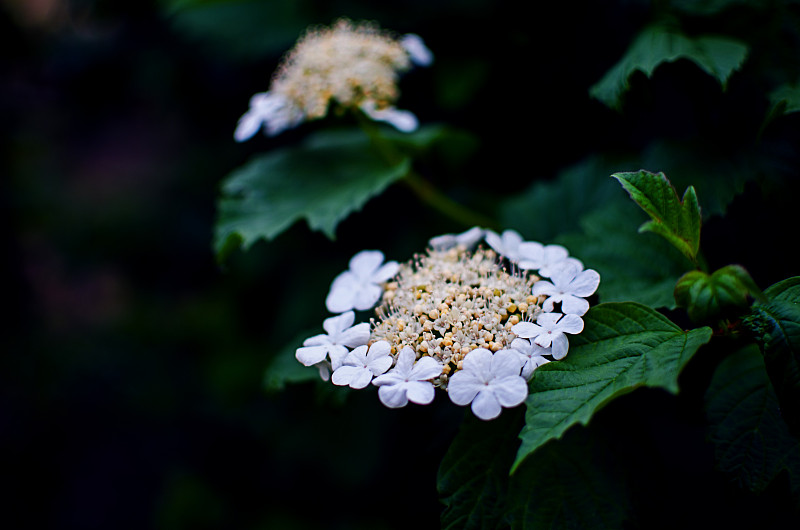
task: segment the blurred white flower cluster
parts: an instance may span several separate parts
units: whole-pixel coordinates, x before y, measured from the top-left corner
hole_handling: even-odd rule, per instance
[[[432,63],[433,57],[419,36],[410,34],[397,38],[368,22],[354,23],[346,19],[340,19],[331,27],[311,28],[284,58],[273,78],[269,91],[255,94],[250,100],[250,108],[240,119],[234,134],[236,141],[248,140],[263,126],[266,133],[271,136],[298,125],[304,121],[319,119],[326,115],[332,102],[343,108],[358,108],[374,120],[387,122],[403,132],[411,132],[417,128],[417,119],[411,112],[396,109],[393,105],[399,94],[397,85],[399,74],[411,68],[412,64],[426,66]]]
[[[583,331],[583,316],[590,307],[586,299],[596,291],[601,278],[595,270],[588,270],[563,247],[523,241],[519,234],[510,230],[500,234],[476,227],[462,234],[434,237],[425,255],[419,255],[407,263],[386,262],[379,251],[362,251],[351,259],[349,269],[335,278],[326,300],[327,309],[341,315],[327,319],[323,326],[327,334],[308,338],[295,357],[306,366],[317,366],[323,379],[331,378],[333,383],[362,389],[371,383],[379,388],[379,398],[388,408],[404,407],[409,401],[420,404],[431,403],[437,387],[446,391],[455,405],[470,405],[475,415],[484,420],[496,418],[504,408],[520,405],[528,395],[528,383],[537,367],[566,356],[569,346],[567,335]],[[354,310],[366,310],[377,306],[374,317],[367,323],[355,324]],[[473,248],[484,239],[490,248]]]

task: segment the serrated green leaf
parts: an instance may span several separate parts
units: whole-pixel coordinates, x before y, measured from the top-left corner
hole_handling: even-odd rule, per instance
[[[577,423],[588,424],[593,414],[611,400],[642,386],[663,388],[673,393],[678,391],[677,379],[682,368],[701,346],[710,340],[712,332],[708,327],[684,331],[661,314],[643,305],[626,302],[601,304],[591,309],[584,317],[585,327],[582,333],[570,339],[571,345],[569,354],[564,360],[547,364],[536,370],[529,386],[530,392],[526,402],[526,424],[520,435],[522,442],[512,471],[539,447],[551,439],[560,437],[568,428]]]
[[[600,273],[602,280],[598,290],[599,301],[606,302],[634,301],[655,308],[664,307],[673,308],[675,304],[673,289],[678,278],[691,266],[690,262],[665,240],[654,235],[640,235],[630,224],[630,220],[642,215],[638,208],[630,200],[613,201],[581,219],[582,232],[563,235],[555,241],[565,246],[589,268],[595,269]]]
[[[395,164],[387,164],[371,147],[367,136],[357,130],[314,135],[299,147],[279,149],[256,157],[228,177],[222,185],[222,195],[218,203],[218,216],[215,228],[215,247],[219,259],[224,259],[224,252],[232,249],[231,238],[241,238],[241,244],[246,249],[260,238],[273,239],[300,219],[305,218],[311,229],[321,231],[333,240],[336,226],[351,213],[361,208],[372,197],[380,193],[393,182],[407,174],[411,162],[406,158]]]
[[[621,528],[630,510],[624,473],[620,472],[624,465],[618,458],[614,449],[609,442],[590,429],[573,429],[560,440],[547,443],[528,458],[511,478],[509,487],[507,520],[513,530],[564,529],[601,530],[613,528]]]
[[[688,314],[692,321],[697,322],[713,318],[718,319],[733,315],[737,312],[748,306],[750,300],[764,297],[745,268],[737,265],[729,265],[718,270],[710,275],[701,271],[690,271],[680,278],[675,287],[674,295],[678,306],[687,309]]]
[[[774,108],[781,106],[781,114],[788,114],[800,111],[800,83],[786,83],[773,90],[769,95],[769,99]]]
[[[441,516],[441,528],[457,530],[500,528],[504,514],[509,481],[508,472],[518,444],[517,436],[521,425],[521,409],[506,410],[498,419],[488,422],[482,421],[467,413],[460,430],[441,462],[437,479],[437,486],[441,500],[445,507]]]
[[[755,492],[761,492],[784,470],[788,470],[792,492],[796,500],[800,500],[800,442],[789,433],[786,424],[782,421],[777,397],[766,373],[763,359],[755,345],[743,349],[722,361],[716,370],[706,394],[706,408],[709,421],[709,438],[714,445],[717,464],[721,470],[733,474],[741,485]]]
[[[691,261],[697,264],[697,254],[699,250],[701,220],[700,207],[693,187],[687,188],[682,199],[678,198],[677,192],[663,173],[654,174],[644,170],[636,172],[618,173],[611,176],[616,178],[631,197],[652,219],[641,226],[640,231],[651,231],[665,238]]]
[[[658,26],[651,26],[644,29],[630,46],[621,60],[608,71],[603,78],[590,88],[590,94],[610,107],[618,109],[621,105],[622,94],[629,89],[629,79],[636,71],[640,71],[649,77],[660,64],[688,58],[708,74],[713,76],[725,87],[730,75],[742,65],[748,53],[748,46],[730,38],[712,36],[690,37],[669,29]]]
[[[745,320],[745,324],[753,331],[762,347],[766,368],[781,405],[783,417],[793,434],[800,436],[800,300],[797,277],[783,281],[764,292],[771,299],[767,302],[754,305],[749,316]]]

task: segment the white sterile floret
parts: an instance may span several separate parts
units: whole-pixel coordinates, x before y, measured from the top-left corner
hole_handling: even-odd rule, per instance
[[[317,365],[320,369],[320,376],[327,381],[327,370],[326,361],[330,361],[330,367],[334,370],[338,369],[349,352],[348,348],[352,348],[367,344],[370,333],[370,327],[368,323],[361,323],[353,326],[355,315],[353,311],[349,311],[340,315],[326,319],[323,323],[323,327],[327,334],[322,334],[306,339],[303,343],[303,347],[296,349],[296,359],[306,366]]]
[[[559,360],[565,357],[570,347],[565,333],[578,334],[583,330],[584,324],[582,319],[576,315],[556,313],[540,313],[535,323],[529,322],[522,322],[512,327],[512,331],[519,337],[530,339],[536,344],[545,348],[551,348],[551,353],[554,359]]]
[[[418,128],[418,120],[412,112],[404,110],[399,110],[392,106],[388,106],[383,108],[378,108],[376,103],[371,100],[366,100],[359,106],[363,112],[373,120],[386,122],[402,132],[412,132]]]
[[[396,365],[391,371],[375,378],[371,383],[379,387],[378,392],[380,400],[384,405],[390,408],[397,408],[404,407],[409,401],[419,404],[428,404],[434,399],[434,387],[430,380],[442,374],[443,365],[431,357],[423,357],[415,362],[415,354],[413,349],[407,346],[398,353]]]
[[[510,346],[510,350],[518,353],[523,364],[521,374],[528,381],[532,378],[534,371],[539,367],[551,361],[543,356],[546,355],[551,355],[551,348],[545,348],[526,339],[522,338],[518,338],[513,340]]]
[[[410,35],[399,38],[369,22],[356,23],[342,18],[329,27],[313,27],[301,37],[290,52],[285,55],[273,77],[268,92],[257,94],[251,101],[251,108],[240,120],[234,136],[238,142],[248,139],[264,124],[268,135],[273,135],[303,122],[323,118],[332,109],[361,109],[372,119],[386,122],[405,132],[414,131],[417,126],[417,119],[412,113],[396,109],[393,105],[399,96],[398,81],[400,74],[410,69],[413,64],[426,65],[433,61],[432,55],[418,36]]]
[[[285,130],[297,126],[303,119],[303,115],[300,109],[294,106],[290,100],[281,94],[269,92],[258,93],[251,97],[249,110],[240,118],[234,134],[235,141],[241,142],[250,138],[264,125],[266,135],[273,136]]]
[[[524,242],[519,245],[518,251],[520,256],[519,267],[525,270],[538,270],[541,276],[551,277],[563,268],[569,266],[576,266],[583,267],[582,263],[577,259],[569,257],[567,249],[559,245],[543,245],[537,242]]]
[[[561,303],[561,313],[583,316],[588,310],[590,305],[584,298],[592,295],[599,286],[600,278],[599,274],[593,270],[582,270],[582,266],[572,264],[559,270],[551,276],[551,281],[539,281],[532,287],[532,294],[536,296],[544,295],[549,297],[543,302],[543,311],[552,313],[555,303]]]
[[[391,367],[393,360],[390,355],[391,347],[386,341],[379,341],[369,346],[364,345],[356,348],[348,354],[344,360],[344,364],[334,371],[332,377],[332,383],[341,386],[347,385],[354,389],[360,389],[366,387],[371,381],[373,377],[383,374]]]
[[[401,46],[407,51],[412,62],[420,66],[429,66],[433,63],[434,59],[432,52],[428,49],[423,40],[419,35],[413,34],[405,34],[400,40]]]
[[[524,401],[528,394],[528,388],[525,380],[520,374],[521,364],[518,353],[507,350],[501,350],[494,354],[485,348],[478,348],[466,355],[463,362],[463,368],[450,378],[448,386],[448,393],[453,403],[463,406],[471,403],[471,409],[476,416],[485,421],[499,416],[502,407],[510,408],[518,405]]]
[[[334,313],[339,313],[353,309],[364,310],[372,308],[381,297],[383,291],[381,285],[394,276],[399,268],[399,263],[392,261],[383,264],[384,255],[379,251],[362,251],[355,255],[349,262],[349,270],[338,275],[334,280],[326,300],[327,309]]]
[[[520,258],[519,249],[521,243],[523,243],[523,239],[519,233],[513,230],[506,230],[500,235],[488,229],[485,235],[486,242],[499,254],[505,257],[512,262],[518,262]]]
[[[429,246],[437,251],[445,251],[455,247],[461,246],[467,249],[472,249],[484,237],[486,230],[476,226],[460,234],[446,234],[434,237],[429,240]]]

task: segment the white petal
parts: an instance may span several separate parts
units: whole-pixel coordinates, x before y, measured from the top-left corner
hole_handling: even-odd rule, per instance
[[[392,385],[388,386],[380,386],[378,393],[380,401],[388,408],[401,408],[408,404],[408,400],[405,389],[400,385]]]
[[[386,263],[382,266],[371,276],[370,280],[374,283],[382,283],[387,281],[391,278],[396,275],[399,269],[399,265],[396,261],[391,261]]]
[[[485,230],[481,228],[476,226],[456,236],[456,240],[458,244],[463,246],[469,249],[475,246],[484,236]]]
[[[520,322],[512,327],[512,332],[519,337],[526,338],[531,338],[535,337],[539,335],[543,332],[543,328],[539,325],[529,322]],[[542,315],[540,315],[539,318],[540,320]]]
[[[544,332],[538,336],[533,339],[534,343],[542,347],[547,348],[551,346],[553,340],[558,336],[563,336],[563,333],[558,333]]]
[[[444,251],[456,246],[458,242],[455,235],[449,234],[445,234],[443,235],[434,237],[429,240],[429,246],[435,250],[440,251]]]
[[[262,122],[262,117],[255,113],[250,111],[248,111],[240,118],[234,133],[234,139],[238,142],[242,142],[251,138],[260,129]]]
[[[600,275],[595,270],[589,269],[580,273],[570,285],[570,290],[572,294],[581,297],[587,297],[592,295],[598,287],[600,282]]]
[[[493,392],[487,391],[480,391],[472,402],[471,408],[474,414],[479,418],[483,420],[488,420],[496,418],[501,412],[501,406]]]
[[[358,277],[359,279],[368,280],[372,275],[380,266],[384,259],[382,252],[378,251],[369,251],[365,250],[358,253],[352,257],[349,263],[350,271]]]
[[[562,260],[549,263],[544,266],[539,270],[539,275],[552,278],[560,273],[564,269],[575,268],[579,271],[583,270],[583,266],[582,262],[574,258],[567,258]]]
[[[359,289],[355,293],[355,298],[353,304],[356,310],[364,310],[371,309],[381,298],[383,291],[381,287],[375,284],[362,284]]]
[[[365,322],[366,323],[360,323],[346,330],[337,337],[337,342],[344,345],[352,348],[353,347],[364,345],[369,341],[370,333],[370,324]]]
[[[552,355],[554,359],[558,360],[562,359],[566,356],[568,351],[569,345],[567,337],[563,334],[558,334],[560,335],[556,336],[552,343]]]
[[[370,373],[362,367],[344,365],[340,367],[333,372],[332,379],[333,384],[340,386],[348,385],[360,376],[364,372]]]
[[[430,403],[433,401],[435,393],[433,384],[426,382],[416,381],[413,381],[406,383],[406,394],[409,400],[416,404],[425,405]]]
[[[543,245],[537,242],[523,242],[518,246],[519,262],[519,267],[524,270],[533,269],[538,269],[543,265],[544,249]]]
[[[321,334],[309,338],[304,340],[303,346],[328,346],[332,344],[332,342],[329,336],[325,334]]]
[[[431,357],[424,357],[415,363],[415,364],[409,375],[410,375],[409,379],[420,381],[432,379],[440,375],[443,369],[443,365],[439,362]]]
[[[550,296],[559,292],[553,283],[545,280],[540,280],[534,284],[532,290],[532,294],[535,296],[545,295]]]
[[[349,383],[349,386],[354,389],[361,389],[367,386],[371,381],[373,377],[373,373],[367,369],[359,368],[357,372]],[[346,368],[343,367],[339,369]]]
[[[457,405],[463,406],[469,404],[482,389],[486,388],[486,385],[472,374],[462,370],[457,372],[449,379],[447,391],[451,401]]]
[[[585,299],[570,295],[566,295],[562,300],[561,311],[566,314],[570,314],[578,316],[584,315],[589,310],[589,303]]]
[[[331,367],[329,363],[325,362],[321,362],[316,365],[319,371],[319,375],[322,380],[327,382],[330,378],[331,372]]]
[[[412,132],[418,128],[419,123],[417,118],[412,112],[404,110],[400,110],[393,107],[387,107],[379,110],[371,100],[367,100],[361,105],[361,109],[373,120],[386,122],[402,132]]]
[[[537,318],[537,324],[546,330],[550,330],[554,328],[559,320],[563,315],[560,313],[553,313],[547,312],[545,313],[541,313]]]
[[[333,313],[339,313],[353,309],[355,305],[355,297],[358,291],[360,284],[357,277],[349,271],[345,271],[336,277],[333,282],[329,293],[326,299],[326,306],[329,311]]]
[[[406,50],[412,62],[420,66],[428,66],[432,64],[434,59],[432,53],[427,47],[421,37],[415,34],[410,33],[403,36],[400,41],[401,46]]]
[[[502,406],[508,408],[517,406],[525,400],[528,394],[528,387],[524,378],[518,375],[514,375],[502,379],[491,385],[491,388],[497,399]]]
[[[355,319],[355,314],[353,311],[349,311],[337,316],[328,318],[324,320],[323,325],[324,330],[332,337],[351,327]]]
[[[515,353],[509,350],[500,350],[494,354],[491,365],[491,372],[494,377],[501,378],[513,375],[518,376],[520,372],[521,366],[518,354]]]
[[[412,374],[416,356],[413,349],[409,346],[405,346],[398,355],[395,367],[392,371],[405,378]]]
[[[295,355],[297,360],[306,366],[312,366],[325,360],[328,352],[328,347],[322,346],[310,346],[308,347],[302,347],[297,349]]]
[[[345,346],[339,345],[333,345],[328,352],[328,353],[333,371],[337,369],[344,364],[344,359],[348,356],[349,352]]]
[[[487,230],[485,236],[485,240],[488,245],[498,253],[502,255],[504,251],[503,247],[503,243],[501,238],[498,234],[491,230]]]
[[[490,377],[493,356],[492,352],[484,348],[477,348],[466,355],[463,360],[463,370],[474,373],[484,381],[488,381]]]
[[[566,314],[558,323],[558,330],[565,333],[576,334],[580,333],[584,327],[584,323],[582,319],[578,316],[573,314]]]

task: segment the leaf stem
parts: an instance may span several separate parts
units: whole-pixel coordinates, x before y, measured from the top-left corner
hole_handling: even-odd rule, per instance
[[[446,217],[467,227],[478,226],[494,229],[498,229],[498,223],[490,217],[475,211],[451,199],[430,182],[419,174],[409,164],[409,169],[402,179],[405,184],[413,191],[422,202]],[[373,121],[368,119],[360,110],[354,110],[360,127],[368,136],[372,144],[385,160],[391,164],[399,164],[405,156],[392,142],[380,134],[379,128]]]

